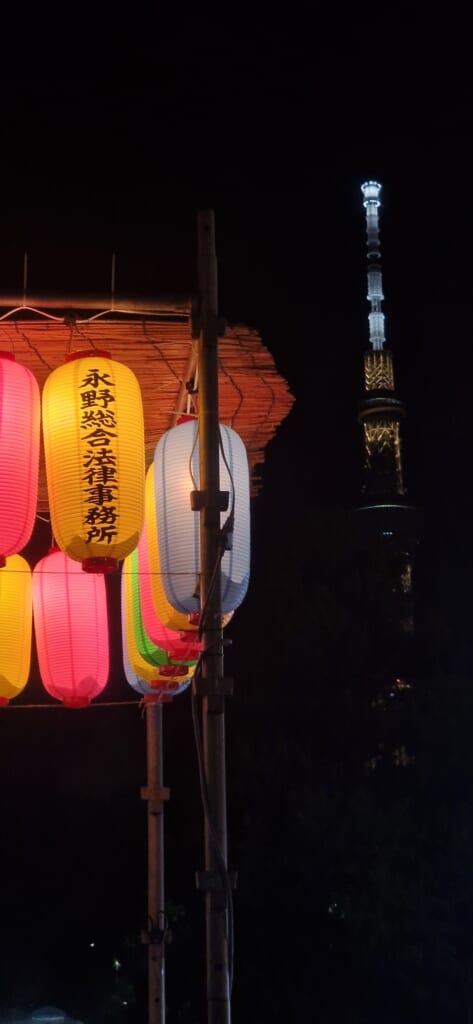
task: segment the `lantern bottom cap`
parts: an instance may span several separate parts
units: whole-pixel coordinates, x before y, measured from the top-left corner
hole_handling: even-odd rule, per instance
[[[9,702],[8,698],[1,696],[0,697],[0,707],[5,706],[6,706],[10,703]]]
[[[119,563],[117,559],[115,559],[103,556],[98,556],[96,557],[90,557],[82,560],[82,568],[85,573],[110,574],[117,572],[119,567]]]
[[[5,556],[1,555],[0,556],[0,568],[1,568],[5,567],[6,563],[6,559]]]
[[[63,703],[65,707],[75,708],[88,707],[90,704],[90,699],[86,697],[72,697],[63,699]]]

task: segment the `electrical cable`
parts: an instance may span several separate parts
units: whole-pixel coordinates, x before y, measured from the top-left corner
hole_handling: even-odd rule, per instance
[[[217,559],[210,579],[205,601],[200,613],[199,621],[198,634],[200,639],[205,629],[205,622],[209,601],[214,588],[217,574],[225,552],[231,548],[231,544],[229,541],[229,534],[233,533],[234,526],[235,504],[235,487],[232,473],[225,454],[220,428],[219,430],[219,445],[223,460],[229,476],[231,485],[232,497],[230,512],[220,531],[219,546],[217,554]]]
[[[193,727],[197,757],[201,799],[211,845],[214,854],[224,890],[226,894],[227,928],[226,936],[228,955],[229,990],[230,995],[233,987],[234,930],[233,895],[228,871],[211,814],[207,780],[205,770],[200,724],[198,714],[196,697],[193,684],[191,692],[191,704]],[[192,682],[194,683],[201,674],[201,667],[203,654],[209,652],[209,647],[206,652],[202,652],[198,659]]]

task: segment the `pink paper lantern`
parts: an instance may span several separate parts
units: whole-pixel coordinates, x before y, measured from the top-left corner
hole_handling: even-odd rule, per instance
[[[20,552],[31,538],[37,509],[40,433],[40,392],[36,379],[28,368],[17,363],[13,355],[3,352],[0,355],[0,566],[4,566],[6,557]]]
[[[39,668],[42,682],[48,693],[68,707],[85,707],[102,692],[107,683],[109,671],[109,639],[106,590],[104,575],[85,573],[79,564],[57,548],[53,548],[35,567],[33,573],[33,617]]]

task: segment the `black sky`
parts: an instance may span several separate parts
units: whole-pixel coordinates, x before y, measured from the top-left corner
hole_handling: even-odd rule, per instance
[[[404,466],[409,491],[426,513],[428,540],[438,535],[436,586],[454,597],[467,622],[471,560],[471,276],[471,74],[464,60],[461,23],[455,29],[402,5],[383,15],[316,14],[303,4],[293,13],[257,19],[241,11],[208,25],[186,15],[182,23],[133,24],[98,33],[96,25],[82,45],[74,38],[48,56],[25,61],[4,78],[0,164],[0,292],[23,292],[23,255],[27,251],[29,291],[109,292],[112,252],[117,258],[117,291],[126,294],[192,290],[195,285],[196,212],[205,206],[215,210],[221,315],[257,326],[296,398],[295,408],[268,449],[261,505],[274,519],[299,506],[348,504],[356,498],[360,455],[356,411],[362,380],[362,354],[367,338],[364,213],[359,185],[370,176],[383,184],[381,222],[387,340],[393,349],[398,390],[407,407]],[[3,814],[2,875],[9,887],[3,912],[3,946],[17,947],[26,932],[33,950],[40,931],[61,941],[64,903],[71,899],[71,915],[83,939],[95,919],[91,906],[100,891],[112,919],[126,877],[130,901],[141,902],[145,820],[137,793],[144,779],[144,726],[135,710],[122,709],[111,715],[106,709],[89,712],[87,744],[81,730],[65,711],[7,712],[0,723]],[[174,704],[176,737],[186,713]],[[191,751],[183,755],[182,782],[188,777]],[[115,682],[112,692],[126,699],[126,686]]]

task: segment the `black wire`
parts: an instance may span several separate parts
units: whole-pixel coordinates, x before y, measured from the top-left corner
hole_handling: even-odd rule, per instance
[[[200,612],[198,634],[200,639],[205,629],[205,620],[209,601],[215,585],[217,573],[226,550],[227,550],[227,538],[229,533],[233,532],[234,524],[235,496],[235,486],[231,470],[226,457],[222,440],[221,432],[219,429],[219,445],[226,468],[230,479],[232,495],[232,499],[230,511],[228,516],[220,531],[220,542],[216,562],[209,582],[209,586],[204,605]]]
[[[203,755],[202,740],[197,708],[196,694],[192,688],[191,697],[191,704],[193,727],[197,756],[200,787],[201,799],[212,848],[217,861],[218,870],[221,877],[227,900],[227,933],[226,937],[228,952],[229,980],[229,991],[231,995],[233,984],[234,934],[233,896],[228,870],[220,846],[217,833],[211,815],[208,788]],[[202,652],[197,663],[193,678],[193,684],[201,673]]]
[[[199,419],[196,420],[197,428],[195,431],[193,443],[189,457],[188,467],[190,476],[193,486],[194,490],[198,490],[195,478],[194,477],[192,467],[192,460],[196,446],[199,435]]]
[[[235,501],[235,487],[233,478],[230,467],[227,460],[223,444],[221,432],[219,427],[219,445],[223,460],[229,476],[231,484],[232,492],[232,499],[231,510],[227,522],[231,519],[233,524],[234,517]]]
[[[220,567],[221,562],[226,549],[224,544],[221,544],[219,548],[215,565],[209,582],[209,586],[204,605],[200,612],[199,619],[198,634],[200,639],[205,629],[205,621],[209,602],[214,589],[217,577],[217,573]]]

